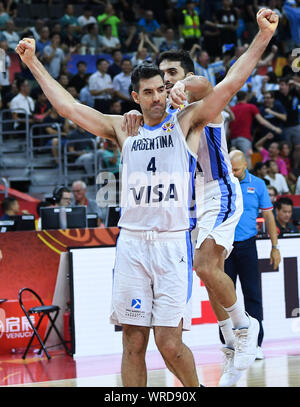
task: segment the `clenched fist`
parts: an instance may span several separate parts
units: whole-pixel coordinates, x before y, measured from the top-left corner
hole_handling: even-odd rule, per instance
[[[32,60],[35,55],[35,40],[31,38],[23,38],[23,39],[19,41],[18,45],[15,50],[18,54],[23,62],[26,64]]]
[[[274,34],[276,30],[278,25],[279,19],[278,15],[275,12],[271,10],[266,8],[261,8],[257,13],[257,17],[256,15],[258,26],[259,24],[260,31],[263,32],[273,35]]]

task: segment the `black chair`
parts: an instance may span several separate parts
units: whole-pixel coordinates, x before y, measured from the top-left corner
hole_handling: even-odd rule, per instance
[[[71,355],[70,351],[66,345],[64,340],[55,325],[55,322],[58,316],[60,309],[57,305],[45,305],[40,297],[36,292],[29,288],[22,288],[19,292],[19,303],[29,323],[33,330],[33,334],[22,357],[25,360],[28,351],[32,343],[35,336],[36,336],[41,346],[41,347],[38,353],[39,355],[43,349],[47,355],[48,361],[51,357],[46,348],[46,342],[53,327],[56,332],[59,338],[61,343],[64,347],[67,353],[67,354]],[[40,304],[27,310],[26,309],[23,303],[23,293],[26,291],[32,293],[36,297]],[[42,321],[45,316],[47,316],[50,322],[50,326],[46,334],[43,342],[38,332],[40,326]],[[35,326],[29,316],[33,314],[39,314],[39,320]],[[50,315],[55,312],[54,317]]]

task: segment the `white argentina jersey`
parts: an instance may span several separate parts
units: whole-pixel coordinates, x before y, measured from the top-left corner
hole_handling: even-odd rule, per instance
[[[169,231],[192,230],[196,224],[195,191],[195,176],[197,157],[188,147],[177,118],[177,114],[169,114],[161,123],[153,127],[146,125],[140,127],[137,137],[127,137],[122,150],[122,180],[121,215],[118,226],[125,229],[164,232]]]

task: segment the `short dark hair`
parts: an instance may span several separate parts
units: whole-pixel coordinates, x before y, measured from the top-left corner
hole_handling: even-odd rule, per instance
[[[99,64],[103,62],[104,61],[108,63],[109,63],[107,59],[105,58],[99,58],[98,60],[97,58],[96,65],[98,68]]]
[[[279,210],[281,209],[282,205],[288,205],[293,207],[293,202],[290,198],[286,197],[281,197],[276,201],[275,206],[275,208]]]
[[[183,68],[185,75],[189,72],[191,72],[195,73],[194,63],[188,51],[184,50],[171,50],[163,52],[159,56],[157,61],[158,67],[163,60],[171,61],[179,61],[182,68]]]
[[[82,64],[86,66],[87,66],[86,62],[83,60],[79,60],[76,65],[77,69],[78,67],[78,66]]]
[[[158,75],[162,78],[163,81],[164,74],[158,67],[151,63],[143,63],[134,68],[134,69],[131,76],[131,80],[132,90],[136,92],[140,91],[139,90],[139,84],[141,79],[149,79]]]
[[[247,92],[243,91],[239,91],[236,96],[237,96],[237,101],[241,101],[246,99],[247,97]]]
[[[4,199],[2,203],[2,209],[3,213],[5,213],[10,209],[17,199],[14,197],[8,197],[4,198]]]

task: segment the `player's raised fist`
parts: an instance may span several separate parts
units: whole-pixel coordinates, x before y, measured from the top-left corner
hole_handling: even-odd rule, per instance
[[[257,22],[259,26],[261,32],[263,32],[268,33],[272,35],[274,34],[276,30],[278,25],[279,19],[278,15],[273,11],[264,7],[257,12]]]
[[[35,54],[35,40],[31,38],[22,38],[24,39],[20,40],[15,50],[19,55],[22,61],[25,63],[29,62],[33,57]]]

